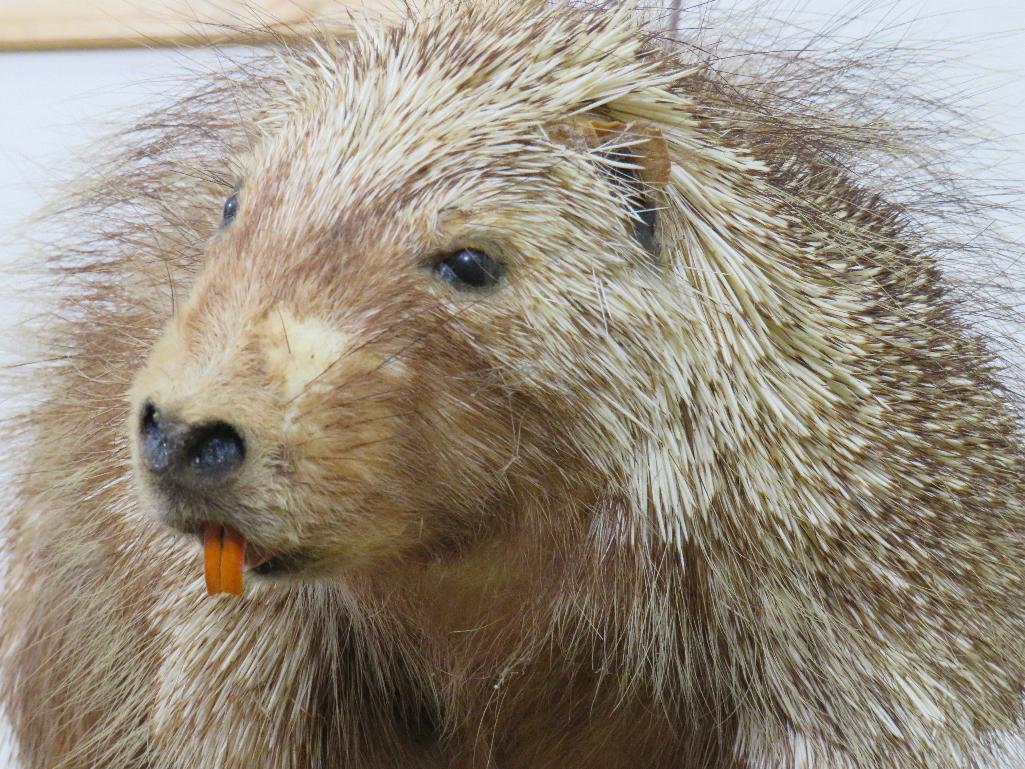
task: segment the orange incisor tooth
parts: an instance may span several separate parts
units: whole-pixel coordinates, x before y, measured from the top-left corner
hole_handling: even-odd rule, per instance
[[[223,592],[235,595],[241,595],[243,591],[243,573],[245,541],[241,534],[232,529],[215,524],[207,524],[204,531],[204,574],[208,596]]]
[[[204,575],[208,596],[221,592],[222,533],[222,527],[215,524],[207,524],[204,531]]]
[[[220,591],[235,595],[241,595],[243,591],[243,569],[245,541],[241,534],[230,528],[225,528],[221,553],[220,568]]]

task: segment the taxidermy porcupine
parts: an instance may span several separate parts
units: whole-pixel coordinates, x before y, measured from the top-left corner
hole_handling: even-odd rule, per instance
[[[6,498],[9,565],[3,609],[4,695],[25,768],[395,768],[958,769],[982,765],[1019,721],[1025,669],[1025,476],[1016,411],[981,340],[963,323],[913,216],[859,177],[859,147],[899,148],[882,129],[839,122],[812,127],[796,77],[735,71],[732,81],[701,46],[662,44],[632,9],[478,1],[415,10],[394,28],[362,24],[355,39],[291,42],[267,63],[242,65],[125,134],[126,147],[66,207],[79,239],[49,249],[47,267],[60,293],[38,334],[47,361],[26,369],[47,394],[5,437],[19,479]],[[245,550],[247,593],[208,598],[196,540],[215,531]]]

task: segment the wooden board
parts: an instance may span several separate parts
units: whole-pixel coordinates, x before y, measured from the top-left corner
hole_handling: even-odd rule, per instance
[[[396,0],[246,0],[242,2],[199,0],[0,0],[0,51],[102,47],[123,47],[238,42],[254,42],[271,37],[267,28],[299,30],[315,23],[322,27],[345,30],[353,14],[382,18],[395,17]]]

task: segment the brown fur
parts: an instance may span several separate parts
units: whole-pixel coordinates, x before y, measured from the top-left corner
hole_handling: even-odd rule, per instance
[[[5,698],[26,767],[434,767],[956,768],[972,763],[1019,723],[1025,625],[1023,469],[1018,422],[982,342],[959,322],[932,253],[905,209],[850,176],[850,146],[880,134],[854,124],[813,129],[782,107],[786,94],[739,71],[722,75],[702,53],[659,45],[627,11],[480,3],[421,10],[397,30],[363,29],[357,41],[291,45],[278,61],[241,69],[134,129],[127,148],[73,204],[89,235],[52,253],[49,265],[63,292],[40,338],[51,359],[35,373],[48,395],[10,434],[25,457],[8,505],[9,587],[4,606]],[[239,475],[200,498],[162,494],[139,467],[138,413],[149,398],[191,423],[226,418],[244,431],[248,453]],[[206,598],[194,538],[181,534],[210,519],[236,526],[256,549],[296,554],[297,572],[284,579],[251,578],[244,599]],[[507,274],[492,292],[457,292],[430,272],[442,254],[470,246],[502,260]],[[635,193],[659,208],[655,254],[636,239]],[[238,218],[219,229],[216,213],[233,184],[240,190]],[[641,192],[617,183],[614,163],[634,164]]]

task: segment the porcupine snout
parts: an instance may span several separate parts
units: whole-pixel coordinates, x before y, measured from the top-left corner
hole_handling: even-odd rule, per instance
[[[237,428],[225,421],[210,421],[199,424],[190,424],[166,415],[151,401],[147,401],[143,407],[139,422],[140,455],[147,471],[167,483],[180,487],[197,490],[224,481],[241,467],[245,459],[245,442]]]

